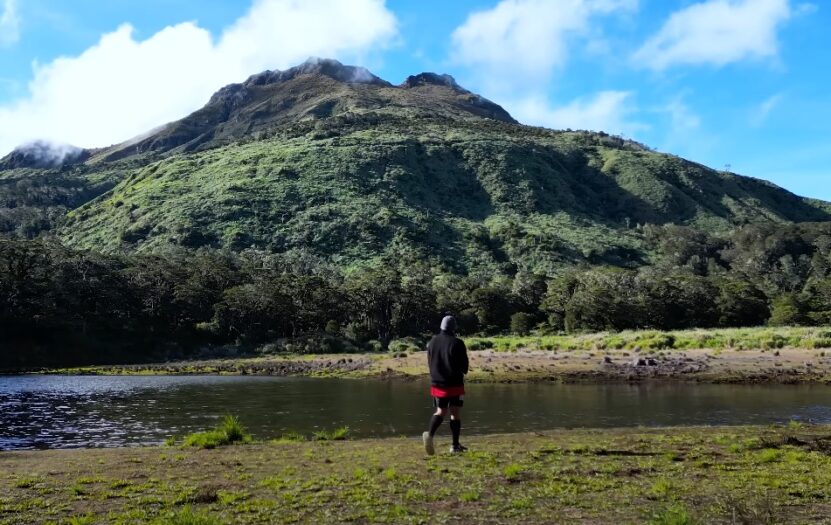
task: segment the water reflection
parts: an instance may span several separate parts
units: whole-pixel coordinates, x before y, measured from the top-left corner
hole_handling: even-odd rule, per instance
[[[355,436],[415,435],[422,430],[430,410],[426,383],[261,377],[156,377],[28,376],[20,377],[0,377],[0,449],[124,446],[161,443],[166,437],[211,428],[223,414],[237,414],[257,438],[270,438],[292,429],[306,434],[316,429],[349,426]],[[831,387],[818,385],[764,386],[672,384],[627,385],[469,384],[464,419],[467,433],[508,432],[566,427],[593,427],[746,424],[783,422],[794,419],[831,423]]]

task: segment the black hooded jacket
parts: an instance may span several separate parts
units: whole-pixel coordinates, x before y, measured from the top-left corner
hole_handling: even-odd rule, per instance
[[[428,365],[430,370],[432,385],[440,387],[464,386],[464,375],[468,372],[469,362],[464,342],[449,332],[443,331],[431,339],[427,346]]]

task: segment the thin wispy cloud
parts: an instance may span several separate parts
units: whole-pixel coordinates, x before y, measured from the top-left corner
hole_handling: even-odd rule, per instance
[[[782,93],[777,93],[764,101],[756,108],[751,117],[751,125],[758,127],[764,124],[771,113],[781,102],[784,96]]]
[[[23,99],[0,106],[0,150],[7,151],[24,142],[39,139],[67,142],[85,147],[102,146],[125,140],[198,109],[220,87],[266,69],[285,68],[296,64],[313,55],[354,60],[390,44],[397,35],[397,18],[386,7],[383,0],[321,0],[314,2],[295,0],[257,0],[245,15],[234,21],[216,38],[207,30],[192,22],[169,26],[143,40],[137,39],[133,26],[126,24],[101,37],[98,43],[76,56],[63,57],[43,65],[36,65],[28,93]]]
[[[2,9],[0,13],[0,46],[8,46],[17,42],[20,37],[20,26],[21,20],[17,8],[17,0],[3,0]]]
[[[682,97],[678,96],[662,107],[659,110],[669,115],[672,133],[684,133],[699,128],[701,124],[701,118],[684,102]]]

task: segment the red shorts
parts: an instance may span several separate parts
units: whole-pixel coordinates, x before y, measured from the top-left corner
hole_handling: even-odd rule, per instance
[[[437,398],[455,397],[464,396],[465,393],[464,386],[441,387],[435,386],[431,386],[431,396]]]

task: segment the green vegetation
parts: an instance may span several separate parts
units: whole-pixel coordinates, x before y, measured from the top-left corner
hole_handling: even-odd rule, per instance
[[[226,416],[218,427],[211,431],[196,433],[186,436],[183,441],[183,447],[195,447],[205,449],[211,449],[222,446],[240,443],[250,442],[251,437],[237,418],[233,416]]]
[[[634,335],[609,333],[595,338],[578,336],[578,344],[587,341],[598,348],[777,348],[796,345],[819,350],[831,346],[831,331],[816,330],[798,340],[785,331],[673,333],[680,329],[780,324],[781,298],[787,297],[788,321],[802,325],[827,326],[831,313],[831,223],[776,230],[789,240],[778,244],[771,232],[763,243],[746,242],[750,227],[738,231],[718,256],[703,265],[696,258],[669,260],[636,270],[617,268],[567,269],[551,277],[522,273],[482,283],[474,277],[451,275],[420,260],[388,259],[383,264],[345,271],[308,262],[300,266],[291,257],[249,252],[237,254],[207,250],[157,256],[112,256],[69,250],[53,242],[0,240],[0,326],[0,369],[96,363],[116,363],[280,353],[342,353],[391,349],[401,353],[417,351],[445,313],[456,314],[463,334],[534,333],[544,347],[570,347],[573,334],[587,331],[650,330]]]
[[[831,329],[820,327],[771,327],[766,328],[716,329],[701,329],[664,332],[652,331],[637,331],[603,332],[583,334],[540,336],[502,336],[472,337],[467,340],[469,348],[474,350],[491,349],[498,351],[527,350],[578,350],[593,351],[616,350],[683,350],[700,349],[723,350],[766,350],[786,348],[816,349],[831,348]]]
[[[331,431],[323,430],[314,432],[313,439],[319,441],[341,441],[347,439],[349,432],[349,427],[340,427]]]
[[[13,155],[0,162],[0,342],[0,369],[96,363],[142,362],[239,353],[334,353],[386,350],[394,340],[419,341],[446,312],[456,314],[466,335],[578,333],[585,331],[654,330],[773,325],[831,325],[831,205],[798,197],[765,182],[718,171],[603,133],[546,130],[519,125],[498,106],[464,90],[448,79],[426,73],[395,87],[372,77],[365,83],[344,83],[352,69],[324,60],[285,72],[267,73],[219,91],[202,110],[135,143],[84,153],[76,163],[49,169],[28,167]],[[394,349],[402,354],[419,347],[402,341]],[[658,336],[645,347],[660,348],[671,345]]]
[[[647,523],[669,525],[721,523],[821,523],[831,511],[831,426],[804,426],[557,430],[538,433],[468,437],[468,454],[425,457],[419,439],[399,438],[378,440],[274,442],[206,450],[186,448],[177,459],[159,454],[158,448],[15,452],[0,454],[0,525],[39,522],[72,523],[330,523],[363,522],[382,523],[467,522],[486,523]],[[18,481],[34,477],[39,481],[32,485]],[[80,495],[66,488],[82,486]],[[450,438],[441,434],[440,445]]]

